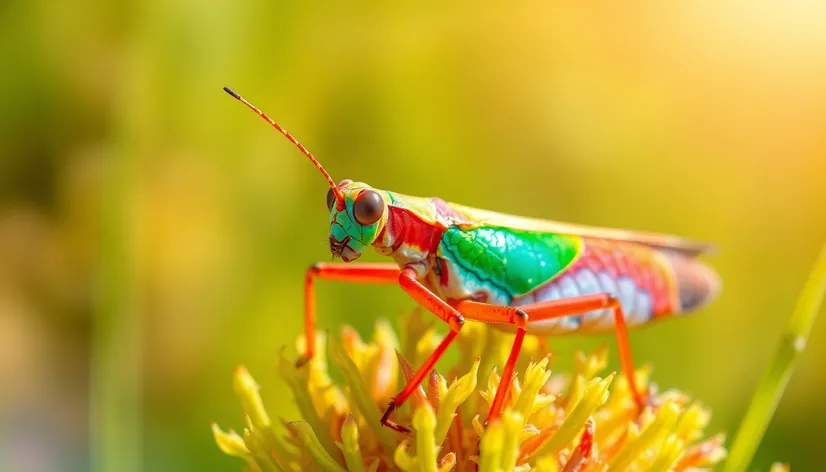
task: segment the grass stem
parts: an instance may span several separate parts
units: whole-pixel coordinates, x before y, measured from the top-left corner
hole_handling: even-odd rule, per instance
[[[813,324],[820,309],[826,287],[826,245],[824,245],[813,270],[798,300],[797,306],[784,330],[771,361],[760,382],[737,434],[724,470],[728,472],[738,472],[746,470],[751,461],[795,367],[796,362],[800,357],[805,347]]]

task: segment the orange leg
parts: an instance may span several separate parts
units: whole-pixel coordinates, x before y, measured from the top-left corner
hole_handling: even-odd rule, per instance
[[[640,410],[646,405],[643,396],[636,384],[634,376],[635,371],[624,313],[619,299],[615,296],[607,293],[603,293],[543,302],[519,307],[529,313],[533,321],[537,321],[581,314],[604,308],[612,309],[614,318],[614,327],[621,364],[634,400]]]
[[[308,269],[305,281],[305,334],[307,351],[297,363],[299,367],[305,363],[312,357],[315,344],[315,293],[314,278],[352,282],[379,284],[397,283],[421,305],[449,324],[451,331],[428,359],[422,367],[418,369],[402,391],[395,397],[381,419],[382,424],[400,432],[409,432],[409,429],[390,421],[389,417],[417,388],[461,330],[464,320],[457,310],[453,308],[421,284],[417,279],[415,271],[409,268],[402,271],[395,264],[350,263],[346,264],[324,263],[316,263]]]
[[[643,407],[644,403],[634,380],[634,369],[624,316],[618,299],[610,294],[595,294],[530,304],[517,307],[501,306],[471,301],[462,301],[457,304],[457,308],[469,319],[486,322],[515,324],[517,328],[516,336],[489,413],[488,422],[499,417],[511,383],[510,381],[526,331],[528,320],[537,321],[582,314],[593,310],[608,308],[613,310],[615,321],[615,327],[622,366],[628,380],[630,389],[639,408]]]
[[[529,316],[522,306],[518,308],[507,306],[495,305],[467,300],[459,302],[456,306],[468,319],[491,323],[507,323],[517,325],[517,330],[513,345],[507,361],[502,373],[500,383],[493,400],[486,423],[495,420],[500,416],[503,405],[511,383],[511,379],[526,332]]]
[[[390,263],[316,263],[308,268],[305,281],[305,312],[304,321],[305,329],[306,351],[296,364],[299,368],[313,357],[315,346],[316,322],[316,312],[314,279],[318,278],[332,280],[370,284],[390,284],[397,283],[400,271],[397,265]]]
[[[402,289],[406,292],[418,303],[444,321],[450,326],[450,332],[420,368],[416,372],[400,393],[392,400],[381,419],[383,425],[402,433],[407,433],[411,430],[390,420],[390,415],[401,406],[422,382],[458,334],[464,323],[464,318],[456,309],[452,307],[419,282],[413,269],[407,268],[402,270],[398,279]]]

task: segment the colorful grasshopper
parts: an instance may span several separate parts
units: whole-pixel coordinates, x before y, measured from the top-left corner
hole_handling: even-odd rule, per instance
[[[380,422],[402,433],[410,430],[391,421],[389,416],[414,392],[461,330],[465,319],[493,323],[517,333],[501,378],[510,380],[526,331],[536,335],[616,331],[622,366],[638,407],[645,405],[644,394],[637,389],[626,327],[641,325],[695,308],[714,297],[721,287],[717,274],[694,258],[711,247],[671,236],[587,227],[507,215],[462,206],[434,198],[420,198],[372,188],[366,184],[345,180],[337,184],[308,150],[272,119],[229,88],[223,89],[262,117],[300,149],[322,173],[330,185],[326,198],[330,221],[329,245],[333,256],[352,262],[369,246],[394,259],[393,263],[317,263],[308,268],[305,281],[305,310],[306,354],[298,361],[299,367],[312,357],[315,343],[315,278],[370,284],[397,284],[417,302],[449,325],[450,332],[387,408]],[[499,417],[511,382],[501,381],[491,406],[488,421]]]

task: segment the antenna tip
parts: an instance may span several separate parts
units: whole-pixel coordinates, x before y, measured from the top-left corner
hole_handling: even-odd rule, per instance
[[[225,86],[223,89],[224,91],[233,97],[240,100],[241,99],[240,95],[236,93],[233,89],[230,88]]]

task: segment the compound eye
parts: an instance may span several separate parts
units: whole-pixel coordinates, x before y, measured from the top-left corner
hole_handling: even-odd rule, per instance
[[[332,188],[330,188],[327,193],[326,199],[327,201],[327,207],[330,211],[335,200],[335,194]]]
[[[366,190],[357,197],[354,206],[354,214],[357,221],[363,225],[371,225],[380,219],[383,213],[384,205],[384,201],[380,195],[376,192],[371,190]]]

